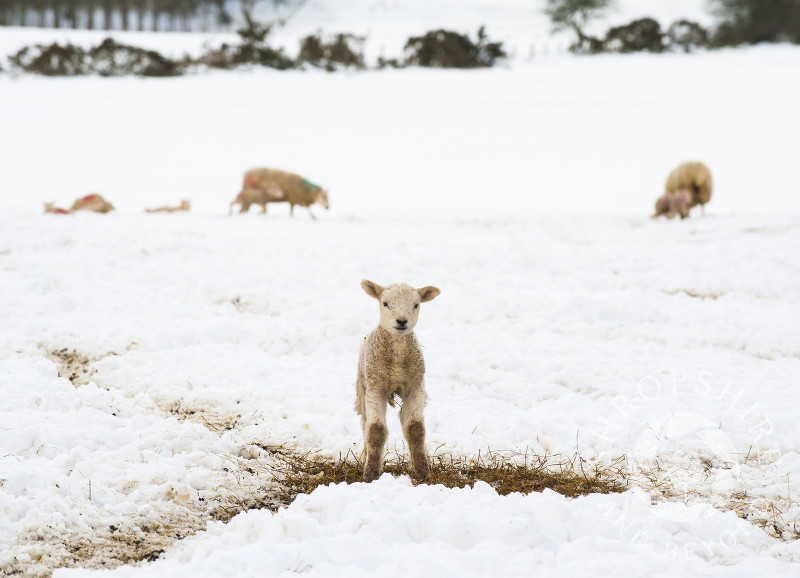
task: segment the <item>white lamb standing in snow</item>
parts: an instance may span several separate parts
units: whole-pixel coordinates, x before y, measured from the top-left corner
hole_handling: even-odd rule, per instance
[[[379,301],[380,319],[378,326],[364,339],[360,350],[356,389],[355,411],[360,415],[364,439],[364,451],[365,459],[363,477],[366,482],[377,478],[383,470],[384,446],[387,438],[386,411],[387,404],[395,406],[395,395],[401,399],[400,419],[409,449],[413,476],[421,480],[428,476],[429,468],[425,445],[425,428],[423,414],[426,398],[424,379],[425,366],[422,351],[413,330],[417,322],[420,303],[433,300],[441,291],[432,285],[417,289],[401,283],[384,287],[365,279],[360,284],[368,295]]]

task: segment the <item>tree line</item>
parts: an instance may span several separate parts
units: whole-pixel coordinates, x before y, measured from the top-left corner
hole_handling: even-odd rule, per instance
[[[166,31],[208,31],[229,29],[239,13],[249,17],[258,0],[0,0],[0,26],[23,26],[101,30]],[[291,3],[288,0],[267,0],[274,5]]]

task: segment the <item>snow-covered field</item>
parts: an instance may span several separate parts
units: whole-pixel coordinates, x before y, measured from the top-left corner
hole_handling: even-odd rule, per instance
[[[800,376],[800,193],[796,180],[800,119],[797,102],[800,47],[764,46],[691,55],[515,58],[504,68],[482,71],[401,70],[343,74],[254,70],[163,79],[47,79],[0,75],[0,550],[0,573],[45,576],[61,565],[97,566],[157,547],[165,551],[156,562],[118,568],[114,575],[153,576],[405,575],[514,576],[800,576],[798,383]],[[442,295],[423,307],[417,330],[427,361],[429,451],[470,455],[489,450],[549,453],[603,464],[626,455],[630,491],[568,500],[554,493],[499,496],[486,484],[458,491],[385,476],[373,483],[322,487],[276,513],[253,509],[224,524],[211,521],[222,510],[259,504],[270,492],[268,447],[281,445],[332,456],[360,450],[360,427],[352,408],[357,349],[378,318],[374,302],[359,289],[360,279],[440,286]],[[269,215],[226,216],[244,170],[260,164],[296,170],[330,190],[331,212],[314,207],[317,219],[273,205]],[[401,2],[362,3],[360,9],[312,2],[281,34],[298,36],[308,29],[388,30],[371,41],[425,31],[453,6],[400,18]],[[671,222],[648,219],[669,169],[694,157],[710,164],[716,188],[706,216]],[[41,215],[41,201],[66,205],[88,192],[100,192],[118,207],[112,214]],[[482,20],[522,37],[519,1],[461,14],[470,29]],[[0,30],[0,55],[49,36],[67,31]],[[191,198],[190,214],[146,215],[143,208],[175,202]],[[697,18],[701,1],[651,4]],[[163,40],[188,51],[202,45],[202,38],[176,35]],[[388,447],[405,451],[398,421],[392,417]],[[55,577],[95,576],[91,569],[60,569]],[[619,10],[638,17],[628,1]]]

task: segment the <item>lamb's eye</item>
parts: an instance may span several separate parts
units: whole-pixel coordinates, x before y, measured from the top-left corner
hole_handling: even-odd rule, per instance
[[[387,308],[389,307],[388,303],[387,302],[383,302],[383,306]]]
[[[414,307],[414,309],[418,309],[419,305],[420,304],[415,304]]]

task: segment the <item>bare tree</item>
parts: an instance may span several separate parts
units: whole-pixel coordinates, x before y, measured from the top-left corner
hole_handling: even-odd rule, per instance
[[[587,35],[584,31],[589,21],[607,11],[612,6],[613,0],[547,0],[547,4],[543,12],[550,17],[552,25],[554,31],[571,30],[577,35],[577,42],[570,48],[576,52],[596,52],[601,48],[602,42],[598,39]]]

